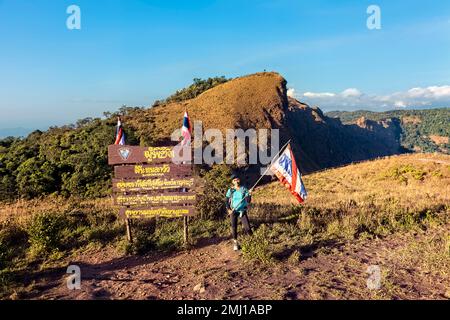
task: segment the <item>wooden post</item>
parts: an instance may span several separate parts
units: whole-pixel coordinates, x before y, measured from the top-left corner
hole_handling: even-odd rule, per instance
[[[184,243],[187,248],[188,245],[189,238],[188,235],[188,216],[184,216]]]
[[[127,238],[129,242],[132,242],[133,238],[132,240],[131,225],[131,220],[128,218],[126,218],[126,228]]]

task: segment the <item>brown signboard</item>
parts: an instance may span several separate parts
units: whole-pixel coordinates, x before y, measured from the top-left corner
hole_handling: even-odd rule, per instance
[[[170,177],[187,176],[191,176],[192,172],[192,166],[188,165],[168,163],[162,163],[158,164],[140,164],[132,165],[114,166],[114,173],[116,178],[139,178],[162,177]]]
[[[179,217],[184,217],[184,237],[186,244],[188,237],[188,217],[195,215],[196,194],[192,191],[195,181],[192,175],[192,166],[174,161],[174,147],[170,146],[162,147],[147,147],[120,145],[109,145],[108,150],[108,163],[114,166],[113,191],[114,204],[122,206],[118,215],[125,220],[128,240],[132,242],[132,237],[130,219],[136,219],[162,217],[174,218]],[[190,148],[180,150],[181,154],[192,151]],[[183,161],[182,154],[179,161]]]
[[[156,207],[146,208],[148,207],[140,208],[121,208],[119,213],[119,217],[124,218],[138,219],[143,218],[166,217],[171,218],[189,216],[195,216],[195,208],[192,206],[185,206],[183,207]]]
[[[148,206],[163,205],[174,206],[188,204],[194,204],[196,201],[196,197],[195,193],[191,192],[172,192],[168,193],[157,193],[153,194],[149,193],[145,194],[132,194],[128,195],[122,194],[114,194],[114,202],[116,205],[127,206]]]
[[[190,177],[180,177],[176,178],[172,178],[168,179],[167,178],[133,179],[113,179],[113,192],[140,192],[158,190],[165,190],[186,188],[192,188],[194,185],[194,178]]]
[[[171,163],[174,155],[173,148],[171,147],[141,147],[137,146],[115,145],[109,145],[108,148],[108,162],[110,165],[127,164],[152,163]]]

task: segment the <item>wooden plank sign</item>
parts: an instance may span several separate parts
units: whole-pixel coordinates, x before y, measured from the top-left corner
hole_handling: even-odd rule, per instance
[[[188,176],[192,175],[192,165],[175,164],[171,164],[165,163],[163,164],[147,164],[131,165],[115,166],[114,169],[115,178],[139,178],[162,177],[169,177]]]
[[[108,162],[110,165],[125,164],[153,163],[171,163],[174,155],[173,147],[143,147],[137,146],[115,145],[109,145],[108,148]]]
[[[113,179],[113,192],[138,192],[158,190],[166,190],[186,188],[192,188],[194,185],[194,178],[184,177],[179,178],[173,178],[169,179],[163,178],[157,178],[135,179]]]
[[[114,195],[114,202],[116,205],[127,206],[145,206],[166,205],[174,206],[188,204],[194,204],[196,201],[196,197],[195,193],[191,192],[170,192],[172,193],[150,194],[142,194],[120,195],[118,194]]]
[[[108,150],[108,164],[114,165],[113,192],[114,204],[122,206],[119,212],[119,216],[125,219],[128,240],[132,242],[131,219],[163,217],[173,218],[178,217],[184,217],[184,235],[185,243],[188,243],[188,217],[195,215],[196,194],[191,191],[194,187],[194,179],[192,175],[192,166],[184,164],[182,155],[175,161],[175,152],[173,146],[157,147],[147,147],[120,145],[109,145]],[[192,156],[191,148],[183,148],[180,153]]]
[[[164,207],[140,208],[121,208],[119,213],[119,217],[123,219],[128,218],[134,219],[147,218],[162,217],[173,218],[187,216],[195,216],[195,208],[191,206],[186,206],[184,207],[175,207],[177,208],[169,207],[170,208]]]

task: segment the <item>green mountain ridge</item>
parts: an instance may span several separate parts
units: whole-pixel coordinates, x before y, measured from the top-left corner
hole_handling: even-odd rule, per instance
[[[389,119],[397,119],[401,127],[400,141],[402,146],[410,151],[431,152],[437,152],[450,154],[450,108],[439,108],[437,109],[403,110],[396,110],[381,112],[375,112],[362,110],[354,111],[337,111],[327,112],[325,115],[331,118],[339,118],[343,124],[356,124],[364,120],[375,121],[385,121]]]

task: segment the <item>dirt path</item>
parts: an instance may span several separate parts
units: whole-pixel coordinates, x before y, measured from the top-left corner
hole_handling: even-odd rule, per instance
[[[434,233],[424,232],[395,235],[382,239],[357,241],[322,247],[314,251],[302,250],[302,259],[297,263],[282,261],[271,266],[260,267],[244,262],[240,253],[233,252],[229,240],[205,240],[192,250],[170,254],[162,254],[156,253],[141,257],[119,257],[114,249],[95,250],[91,252],[86,252],[70,263],[79,265],[82,273],[82,289],[71,291],[66,288],[64,269],[45,273],[34,287],[28,298],[35,299],[375,299],[379,298],[398,299],[449,299],[450,278],[442,275],[422,269],[427,262],[404,261],[402,252],[421,243],[427,243],[440,234],[448,235],[448,226],[437,229]],[[367,269],[371,264],[381,267],[382,275],[381,290],[371,290],[367,288]]]

